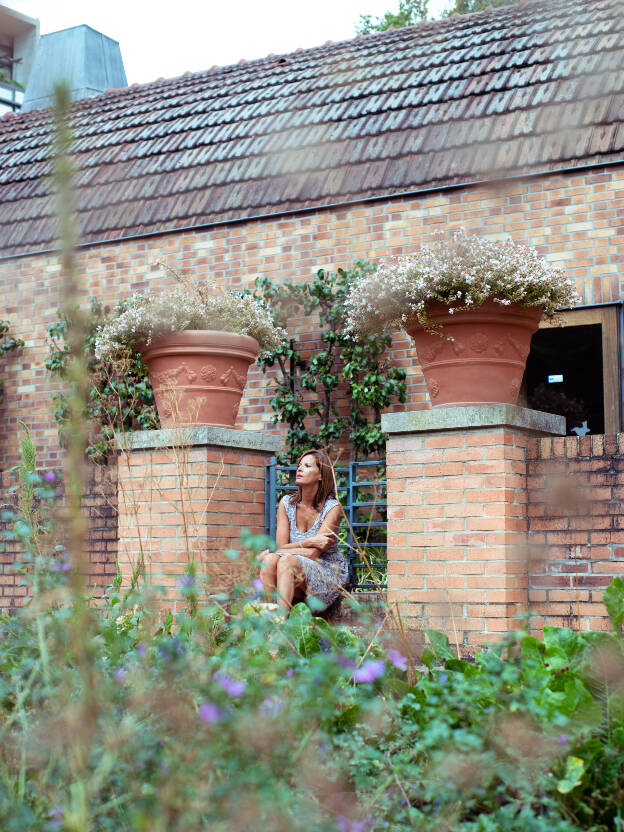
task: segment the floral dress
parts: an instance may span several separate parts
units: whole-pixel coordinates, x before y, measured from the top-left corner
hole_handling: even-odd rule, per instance
[[[312,559],[305,556],[290,552],[285,554],[295,554],[301,564],[306,582],[306,596],[313,596],[323,603],[326,607],[333,603],[342,593],[341,589],[346,585],[348,577],[348,569],[346,560],[340,552],[336,541],[316,559]],[[290,543],[301,542],[305,547],[305,540],[317,534],[323,521],[331,509],[339,505],[338,501],[332,498],[326,500],[313,525],[309,530],[302,532],[296,526],[296,505],[291,502],[291,498],[287,495],[282,500],[289,521]]]

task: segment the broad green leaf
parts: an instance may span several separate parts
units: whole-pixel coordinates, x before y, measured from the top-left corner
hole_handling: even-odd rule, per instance
[[[448,659],[445,664],[446,669],[462,673],[468,677],[477,675],[480,673],[480,669],[475,665],[456,658]]]
[[[607,610],[613,629],[617,634],[621,634],[622,623],[624,619],[624,581],[620,578],[616,576],[605,590],[603,596],[603,602]]]
[[[555,650],[560,650],[565,660],[565,664],[572,665],[577,665],[586,650],[587,644],[582,635],[568,628],[560,627],[552,627],[546,626],[543,628],[544,642],[546,646],[546,655],[555,655]],[[552,669],[558,669],[555,664],[551,664]],[[549,663],[549,658],[544,660]],[[552,654],[549,650],[553,650]]]
[[[439,631],[429,629],[425,629],[425,632],[430,642],[435,658],[439,661],[445,661],[448,659],[456,659],[457,657],[450,646],[448,638],[445,634]]]
[[[584,759],[572,756],[569,756],[566,761],[566,767],[564,777],[557,783],[557,790],[563,794],[567,794],[580,784],[585,770],[585,764]]]

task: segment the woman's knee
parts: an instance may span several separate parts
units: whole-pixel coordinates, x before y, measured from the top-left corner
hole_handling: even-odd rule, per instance
[[[261,561],[261,569],[271,571],[275,570],[280,559],[276,553],[267,551],[266,553],[262,553],[260,557]]]
[[[278,575],[286,572],[298,572],[300,568],[299,559],[294,555],[283,555],[278,559],[277,568]]]

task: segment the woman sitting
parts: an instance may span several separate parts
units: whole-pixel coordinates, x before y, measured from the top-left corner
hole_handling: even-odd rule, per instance
[[[282,499],[278,507],[276,536],[277,552],[266,552],[262,554],[263,565],[260,575],[266,591],[272,594],[277,590],[280,603],[288,613],[294,602],[313,596],[326,608],[338,598],[347,582],[348,572],[346,560],[338,549],[337,534],[343,511],[335,496],[335,485],[330,461],[326,453],[318,450],[312,450],[303,454],[299,460],[296,471],[297,492]]]

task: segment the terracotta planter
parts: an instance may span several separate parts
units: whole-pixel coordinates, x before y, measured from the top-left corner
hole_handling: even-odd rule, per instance
[[[222,331],[184,330],[156,339],[142,354],[148,369],[161,425],[166,428],[182,426],[207,425],[233,428],[247,378],[248,368],[256,359],[259,349],[258,341],[251,337]]]
[[[491,301],[473,309],[449,314],[447,306],[438,303],[432,304],[429,310],[430,317],[441,325],[443,337],[425,332],[419,324],[405,327],[414,341],[433,407],[499,403],[516,404],[520,390],[532,335],[537,329],[543,311],[538,307],[524,308],[516,305],[504,306]]]

